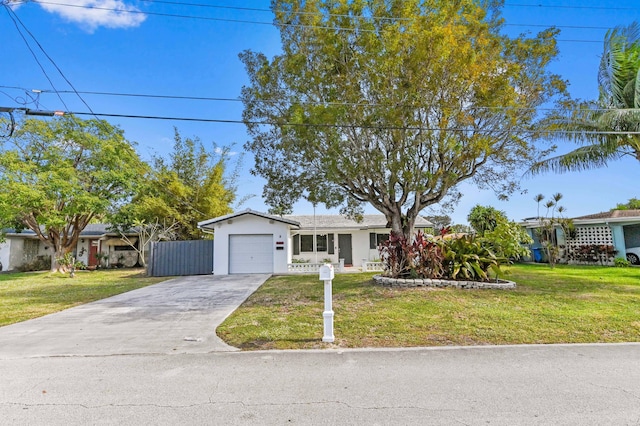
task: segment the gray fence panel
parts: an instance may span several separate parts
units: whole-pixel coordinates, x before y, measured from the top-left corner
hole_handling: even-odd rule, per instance
[[[156,242],[151,245],[150,257],[148,265],[148,276],[165,276],[198,275],[211,274],[213,270],[213,240],[196,240],[194,241],[178,241]]]

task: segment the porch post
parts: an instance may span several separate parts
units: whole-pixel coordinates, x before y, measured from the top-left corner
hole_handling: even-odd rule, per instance
[[[623,225],[609,225],[612,233],[612,239],[614,248],[617,252],[615,257],[620,257],[626,260],[626,247],[625,243]]]

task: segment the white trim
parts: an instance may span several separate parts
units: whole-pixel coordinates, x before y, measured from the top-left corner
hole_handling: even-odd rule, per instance
[[[226,221],[230,221],[236,218],[246,215],[251,215],[273,221],[279,222],[298,227],[301,225],[298,222],[284,218],[279,216],[275,216],[247,209],[247,210],[230,214],[223,216],[199,222],[198,221],[197,228],[213,229],[208,225],[214,225],[214,224]]]

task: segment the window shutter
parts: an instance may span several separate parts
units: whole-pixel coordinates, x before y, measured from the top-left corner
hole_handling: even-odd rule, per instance
[[[330,255],[335,253],[334,246],[334,234],[331,233],[327,235],[328,241],[328,254],[330,254]]]
[[[298,235],[294,235],[293,240],[293,255],[299,255],[300,253],[300,236]]]

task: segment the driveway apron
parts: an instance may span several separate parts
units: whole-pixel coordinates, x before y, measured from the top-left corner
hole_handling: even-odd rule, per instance
[[[255,275],[191,276],[177,278],[49,315],[0,328],[0,359],[47,356],[76,356],[138,354],[204,353],[218,351],[233,351],[237,349],[228,345],[216,336],[215,329],[250,295],[268,279],[270,275],[256,274]]]

